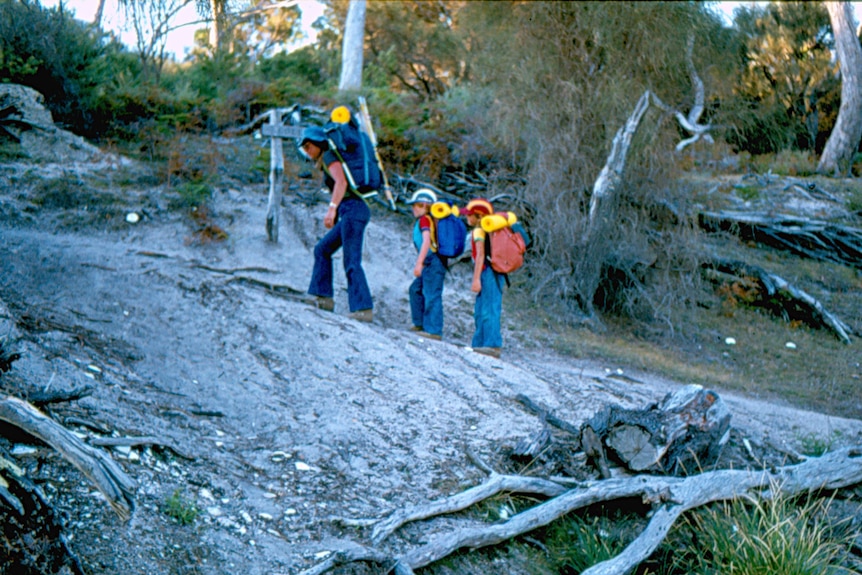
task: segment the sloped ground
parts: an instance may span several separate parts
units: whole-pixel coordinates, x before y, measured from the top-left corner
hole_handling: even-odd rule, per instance
[[[376,518],[393,509],[437,498],[479,483],[484,475],[464,455],[469,449],[497,468],[505,465],[505,449],[538,429],[540,423],[513,398],[523,393],[576,426],[607,402],[641,408],[684,382],[667,381],[617,365],[568,359],[526,344],[531,334],[506,327],[502,361],[466,350],[473,328],[468,265],[456,265],[446,284],[446,327],[443,342],[427,342],[406,331],[409,321],[407,294],[414,255],[407,221],[376,208],[366,238],[365,267],[375,299],[375,321],[369,325],[347,319],[343,273],[336,273],[336,313],[319,312],[286,291],[303,292],[311,275],[313,242],[322,234],[323,203],[309,207],[286,198],[279,244],[265,242],[266,185],[238,185],[217,190],[209,219],[229,233],[226,242],[203,242],[193,221],[168,208],[163,191],[140,178],[134,192],[85,188],[93,197],[111,195],[111,201],[51,204],[40,183],[45,174],[86,181],[88,166],[42,165],[4,165],[0,171],[0,335],[13,339],[22,357],[0,381],[6,391],[21,396],[37,391],[93,387],[91,396],[49,408],[52,416],[87,436],[95,425],[121,436],[154,436],[175,450],[153,447],[112,450],[114,456],[138,483],[138,508],[131,522],[123,525],[79,473],[50,450],[20,435],[0,442],[0,448],[28,472],[63,515],[71,544],[87,572],[110,574],[242,573],[257,574],[296,573],[320,561],[327,551],[368,540],[366,531],[338,520]],[[838,429],[842,445],[862,443],[862,421],[829,417],[718,392],[731,406],[736,437],[750,437],[757,449],[772,446],[797,450],[800,434],[828,436]],[[399,530],[386,544],[397,550],[420,543],[431,532],[450,530],[454,521],[444,518]],[[165,513],[166,504],[176,492],[182,511],[200,510],[195,522],[183,526]],[[115,167],[91,165],[103,179]],[[518,565],[498,566],[497,572],[519,573]],[[135,225],[124,220],[133,211],[143,216]],[[260,282],[283,287],[278,293],[260,288]],[[564,464],[555,473],[577,472]]]

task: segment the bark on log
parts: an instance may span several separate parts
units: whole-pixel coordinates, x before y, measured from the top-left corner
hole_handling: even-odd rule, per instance
[[[72,433],[40,412],[30,404],[12,396],[3,396],[0,400],[0,419],[18,427],[49,445],[76,467],[97,487],[120,518],[124,520],[129,519],[134,508],[134,498],[135,484],[116,463],[106,454],[83,443]]]
[[[851,343],[850,335],[853,329],[826,309],[819,301],[806,292],[794,286],[784,279],[755,266],[735,261],[716,258],[715,260],[702,264],[707,273],[715,271],[720,275],[713,274],[712,278],[718,281],[737,281],[756,289],[760,294],[759,299],[753,303],[769,308],[779,303],[783,316],[802,320],[813,327],[824,327],[831,330],[844,343]]]
[[[778,249],[789,251],[801,257],[847,265],[862,270],[862,230],[847,226],[842,226],[823,221],[791,216],[771,216],[742,212],[724,211],[722,212],[704,212],[698,215],[700,227],[709,232],[721,231],[734,233],[744,240],[752,241]]]
[[[632,471],[664,472],[672,474],[690,472],[715,460],[728,436],[731,417],[730,411],[718,395],[697,385],[689,385],[667,395],[660,403],[638,410],[609,405],[600,410],[584,424],[583,429],[591,429],[597,434],[611,456]]]
[[[524,493],[543,495],[550,497],[558,496],[566,491],[565,487],[552,481],[531,477],[503,475],[492,473],[489,479],[480,486],[474,487],[442,501],[423,505],[395,512],[377,525],[372,532],[372,542],[376,545],[382,542],[393,532],[406,523],[462,510],[501,492]]]

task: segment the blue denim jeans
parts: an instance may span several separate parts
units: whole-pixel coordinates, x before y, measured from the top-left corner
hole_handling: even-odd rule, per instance
[[[410,287],[409,292],[412,321],[415,326],[420,327],[427,333],[442,336],[443,324],[443,308],[442,297],[446,268],[438,255],[429,252],[424,261],[421,276],[415,278]]]
[[[362,252],[364,232],[370,220],[370,209],[362,199],[348,197],[342,200],[338,208],[336,223],[316,245],[314,249],[315,260],[308,293],[319,297],[333,297],[333,276],[332,255],[343,246],[343,262],[347,283],[349,308],[351,312],[373,308],[372,298],[362,266]]]
[[[472,341],[472,347],[502,347],[501,322],[503,276],[494,271],[487,265],[480,275],[481,291],[477,294],[474,309],[475,331]]]

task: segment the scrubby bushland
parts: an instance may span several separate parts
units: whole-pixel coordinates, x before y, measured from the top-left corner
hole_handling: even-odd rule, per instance
[[[34,2],[11,0],[0,0],[0,81],[22,84],[34,88],[45,96],[46,104],[56,121],[85,136],[95,136],[111,122],[113,107],[110,102],[103,99],[104,86],[112,78],[136,76],[137,72],[130,59],[124,58],[124,49],[116,42],[90,26],[72,18],[68,12],[59,8],[46,9]]]

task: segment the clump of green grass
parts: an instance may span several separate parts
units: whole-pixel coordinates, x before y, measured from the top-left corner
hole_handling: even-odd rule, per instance
[[[179,488],[166,500],[162,509],[164,513],[176,521],[181,525],[189,525],[193,523],[200,512],[193,503],[186,500],[182,495]]]
[[[761,191],[759,187],[755,186],[743,185],[734,186],[736,194],[742,199],[746,201],[750,201],[758,199],[760,196]]]
[[[555,570],[559,573],[572,574],[582,572],[591,566],[614,557],[624,549],[626,542],[613,533],[607,519],[602,517],[583,518],[575,514],[556,522],[549,528],[545,542]]]
[[[169,207],[173,209],[187,209],[199,207],[204,205],[212,198],[213,192],[212,186],[207,181],[196,181],[192,182],[185,182],[176,187],[177,197],[169,200]]]
[[[801,453],[808,456],[818,457],[831,450],[832,447],[841,436],[840,432],[836,430],[826,438],[813,432],[796,437],[800,443]]]
[[[847,534],[839,534],[824,517],[828,503],[813,499],[800,503],[791,498],[779,495],[770,500],[753,501],[740,499],[715,505],[691,514],[682,528],[690,539],[686,544],[675,547],[684,551],[675,555],[673,561],[673,573],[732,573],[736,575],[757,575],[772,574],[793,575],[827,575],[851,572],[839,564],[850,540]]]

